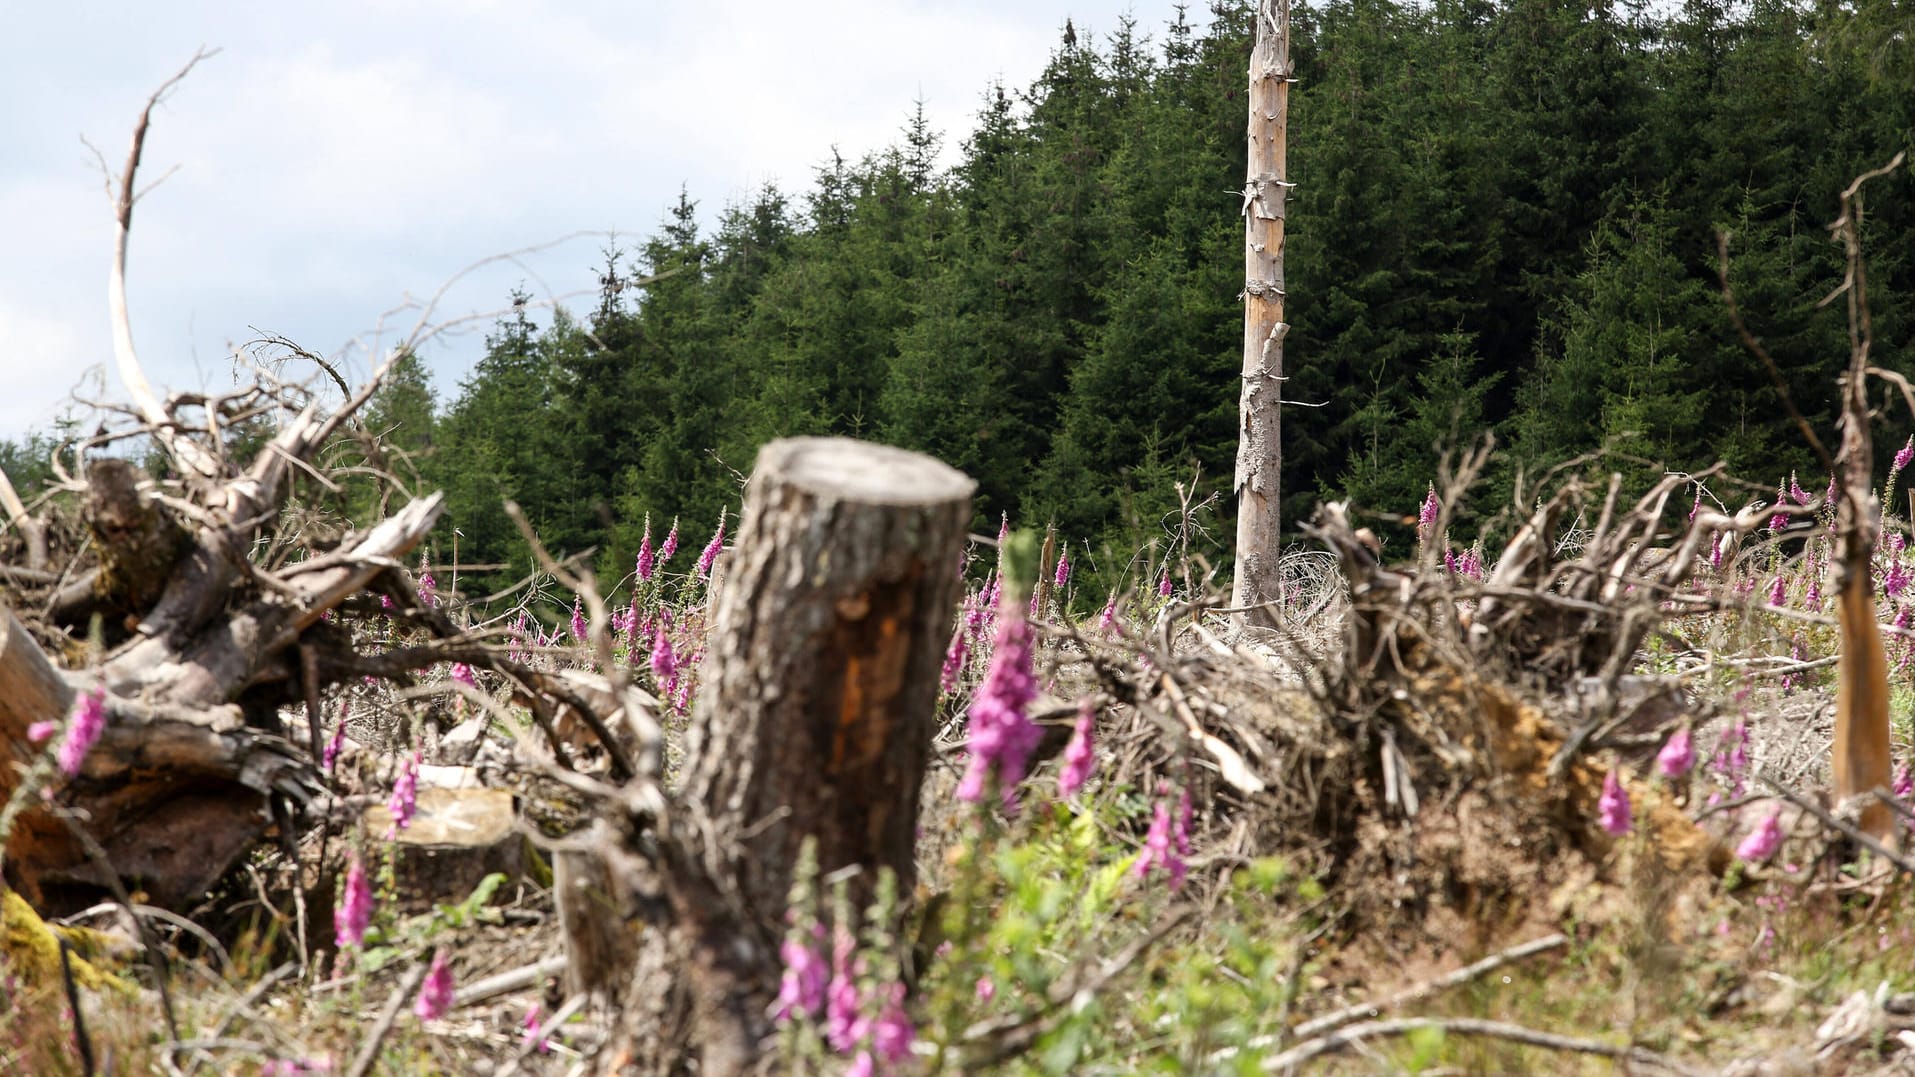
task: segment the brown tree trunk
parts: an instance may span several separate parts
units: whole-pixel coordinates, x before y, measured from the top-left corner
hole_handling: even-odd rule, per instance
[[[1841,650],[1837,674],[1836,718],[1832,751],[1832,790],[1838,802],[1879,790],[1886,793],[1892,784],[1892,752],[1886,655],[1874,608],[1871,569],[1881,510],[1872,481],[1873,454],[1866,389],[1872,333],[1861,244],[1861,187],[1867,179],[1894,171],[1903,159],[1900,154],[1886,169],[1860,177],[1842,195],[1842,215],[1832,229],[1845,246],[1848,272],[1845,284],[1851,335],[1851,356],[1841,390],[1840,442],[1835,462],[1841,484],[1836,509],[1834,554],[1831,565],[1836,585]],[[1861,805],[1859,824],[1863,832],[1886,843],[1895,843],[1898,829],[1891,808],[1878,800]]]
[[[759,455],[709,637],[703,685],[687,736],[685,779],[666,846],[663,880],[672,906],[675,966],[652,955],[639,972],[671,972],[685,999],[703,1074],[738,1072],[757,1063],[778,974],[777,947],[800,843],[815,837],[822,872],[860,864],[853,900],[868,900],[878,869],[895,871],[906,894],[912,886],[920,789],[935,731],[935,704],[943,648],[951,630],[960,585],[957,570],[971,516],[972,480],[927,456],[845,439],[801,438],[770,443]]]
[[[1284,307],[1283,245],[1287,170],[1287,109],[1291,71],[1289,54],[1290,0],[1259,0],[1256,22],[1256,42],[1249,62],[1248,161],[1242,211],[1245,218],[1244,333],[1239,441],[1234,484],[1239,498],[1233,606],[1245,607],[1280,598],[1280,406],[1283,371]]]

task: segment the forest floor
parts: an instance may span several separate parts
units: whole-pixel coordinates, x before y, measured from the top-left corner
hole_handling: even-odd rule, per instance
[[[915,1055],[896,1072],[1119,1073],[1915,1073],[1915,903],[1906,877],[1825,839],[1814,817],[1766,794],[1756,776],[1811,793],[1822,785],[1830,738],[1831,666],[1768,675],[1817,656],[1827,626],[1794,631],[1753,610],[1670,627],[1690,639],[1734,638],[1777,661],[1696,670],[1663,642],[1638,655],[1637,674],[1679,685],[1670,711],[1640,710],[1635,747],[1604,752],[1602,765],[1552,782],[1540,769],[1575,701],[1532,694],[1400,640],[1400,685],[1363,706],[1408,705],[1433,730],[1484,722],[1496,765],[1486,772],[1387,746],[1283,647],[1227,642],[1228,617],[1199,616],[1174,636],[1171,662],[1149,650],[1169,601],[1138,600],[1114,630],[1055,611],[1039,663],[1047,691],[1034,710],[1068,726],[1078,698],[1097,698],[1097,766],[1083,789],[1058,796],[1055,760],[1028,778],[1013,814],[956,800],[965,702],[984,665],[974,653],[942,705],[948,722],[924,797],[919,886],[883,935],[910,982]],[[68,965],[29,911],[7,910],[7,974],[0,986],[0,1069],[24,1073],[592,1073],[616,1027],[616,1008],[563,991],[564,944],[548,853],[533,834],[576,809],[506,776],[523,731],[493,720],[475,758],[452,732],[474,721],[448,696],[421,706],[373,688],[353,700],[352,734],[338,769],[343,792],[380,805],[415,735],[427,766],[466,767],[517,798],[514,836],[478,852],[437,849],[426,836],[362,841],[377,905],[363,945],[339,959],[329,927],[353,829],[306,832],[295,852],[265,847],[185,918],[149,918],[158,946],[143,954],[123,912],[111,902],[64,920]],[[1182,699],[1271,781],[1260,793],[1232,787],[1221,758],[1165,735],[1178,710],[1158,688],[1170,674]],[[1321,653],[1337,651],[1352,610],[1320,558],[1296,607],[1314,615],[1287,640]],[[1625,776],[1637,825],[1613,839],[1595,830],[1594,782],[1609,768]],[[839,1073],[845,1062],[800,1028],[781,1042],[779,1068]],[[419,973],[443,954],[458,994],[443,1016],[415,1015]],[[1388,806],[1370,751],[1417,770],[1418,809]],[[1730,854],[1771,811],[1792,836],[1772,859],[1747,863]],[[1656,776],[1654,755],[1674,729],[1690,730],[1696,763],[1678,780]],[[1908,746],[1911,694],[1898,688],[1896,743]],[[590,657],[554,641],[550,661],[587,666]],[[1532,747],[1498,756],[1497,735]]]

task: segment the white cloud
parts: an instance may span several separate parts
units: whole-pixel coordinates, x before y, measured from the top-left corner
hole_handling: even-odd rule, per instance
[[[111,233],[99,179],[75,136],[87,134],[114,159],[143,97],[203,42],[225,50],[192,74],[156,115],[143,174],[181,169],[139,207],[129,276],[136,338],[153,380],[178,389],[225,381],[227,348],[260,327],[325,353],[341,347],[406,295],[425,296],[473,260],[580,230],[613,230],[634,242],[653,231],[683,183],[708,215],[769,179],[796,195],[836,145],[851,160],[896,141],[918,96],[953,157],[991,79],[1021,89],[1039,73],[1067,13],[1102,33],[1114,27],[1128,0],[981,0],[967,4],[895,0],[823,0],[779,7],[651,0],[576,0],[568,3],[350,0],[309,8],[189,0],[131,7],[108,19],[82,5],[33,5],[14,15],[0,44],[0,99],[36,101],[0,116],[0,367],[10,391],[0,401],[0,437],[50,417],[83,366],[108,357],[103,285]],[[562,292],[591,286],[600,241],[587,239],[475,275],[446,297],[446,313],[495,309],[515,283]],[[475,331],[437,352],[441,393],[452,392],[484,335]],[[1139,27],[1154,32],[1167,18],[1172,0],[1144,0]]]

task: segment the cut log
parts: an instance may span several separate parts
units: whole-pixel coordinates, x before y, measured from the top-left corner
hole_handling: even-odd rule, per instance
[[[958,471],[921,454],[844,439],[803,438],[773,442],[760,452],[716,607],[702,687],[687,734],[685,780],[664,842],[663,883],[674,920],[641,961],[626,1023],[632,1040],[689,1018],[701,1074],[737,1073],[752,1065],[769,1027],[766,1016],[778,975],[777,948],[800,844],[815,837],[821,871],[860,865],[852,898],[868,900],[880,869],[890,869],[911,892],[920,789],[935,732],[935,706],[943,649],[953,625],[960,581],[953,571],[966,540],[973,482]],[[657,1005],[669,993],[684,1010]]]

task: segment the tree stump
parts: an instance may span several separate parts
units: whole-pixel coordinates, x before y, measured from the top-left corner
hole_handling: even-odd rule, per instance
[[[974,482],[961,473],[924,455],[846,439],[802,438],[772,442],[759,454],[709,636],[703,685],[687,732],[685,777],[665,851],[665,881],[673,916],[673,959],[641,961],[640,980],[663,969],[688,994],[692,1035],[704,1074],[740,1072],[753,1064],[768,1027],[766,1013],[778,976],[777,946],[800,844],[813,836],[824,873],[855,864],[867,869],[853,882],[854,900],[869,900],[879,868],[895,871],[905,894],[912,888],[920,788],[933,742],[940,667],[955,613]],[[683,1015],[655,1014],[672,1028]]]

